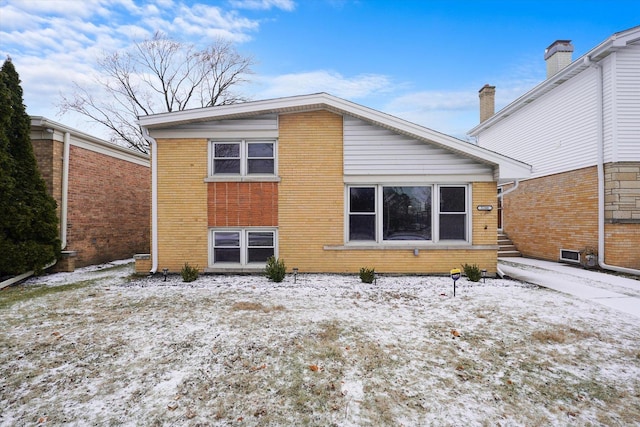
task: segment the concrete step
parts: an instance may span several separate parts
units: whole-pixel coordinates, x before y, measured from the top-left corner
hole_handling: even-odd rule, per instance
[[[499,250],[497,254],[497,256],[500,258],[511,257],[520,257],[522,256],[520,252],[516,251],[505,251]]]
[[[522,256],[513,243],[505,233],[500,232],[498,235],[498,247],[499,245],[498,253],[498,257],[520,257]]]

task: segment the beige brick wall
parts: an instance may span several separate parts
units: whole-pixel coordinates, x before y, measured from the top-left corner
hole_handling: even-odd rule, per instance
[[[180,139],[170,140],[158,139],[158,254],[158,269],[168,268],[173,272],[179,272],[185,262],[203,269],[207,267],[208,261],[207,193],[207,184],[203,181],[207,174],[207,139]]]
[[[365,266],[375,268],[377,272],[412,273],[447,273],[465,263],[476,264],[492,273],[496,270],[496,250],[420,250],[416,257],[412,249],[375,249],[371,250],[339,249],[325,249],[325,245],[338,247],[344,244],[344,198],[342,134],[342,117],[326,111],[281,115],[279,121],[280,130],[279,147],[279,167],[282,180],[279,186],[279,257],[284,259],[288,268],[298,267],[301,272],[328,272],[355,273]],[[477,204],[489,204],[496,207],[496,183],[475,183],[472,187],[473,243],[477,245],[495,245],[497,241],[496,209],[490,212],[476,211]]]
[[[560,249],[583,250],[587,247],[598,248],[598,220],[597,167],[590,167],[582,169],[521,182],[519,188],[504,198],[504,229],[521,253],[526,256],[554,261],[558,261]],[[640,252],[637,248],[640,241],[640,223],[612,223],[612,212],[624,209],[626,205],[619,203],[614,207],[614,201],[609,197],[606,201],[610,218],[605,225],[605,263],[635,269],[640,268]],[[614,195],[613,190],[622,188],[621,181],[631,177],[608,166],[605,184],[605,194]],[[618,194],[629,194],[629,192],[619,192]]]
[[[302,271],[336,271],[336,264],[331,258],[336,254],[329,254],[322,248],[326,245],[343,244],[344,190],[343,177],[342,116],[325,111],[279,115],[279,172],[281,179],[278,192],[279,196],[278,216],[279,230],[279,255],[289,267],[298,267]]]
[[[559,249],[583,250],[586,246],[597,247],[597,173],[595,166],[570,172],[533,179],[521,182],[518,189],[504,197],[503,212],[503,228],[520,252],[525,256],[555,261],[559,259]]]
[[[605,262],[606,264],[636,269],[640,269],[640,224],[636,223],[622,224],[605,224]]]
[[[472,218],[472,243],[476,245],[497,245],[497,186],[495,182],[477,182],[472,184],[472,203],[470,207]],[[490,211],[478,211],[477,205],[489,205],[494,208]]]

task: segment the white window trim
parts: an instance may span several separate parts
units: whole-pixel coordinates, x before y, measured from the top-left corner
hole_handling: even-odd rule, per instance
[[[215,139],[209,140],[208,149],[208,180],[212,181],[225,180],[236,180],[240,179],[258,180],[262,178],[272,179],[278,176],[278,142],[277,138],[234,139],[233,137],[228,139]],[[247,174],[248,164],[248,145],[251,143],[273,143],[273,149],[274,171],[270,174]],[[214,164],[215,144],[240,144],[240,174],[214,174]]]
[[[248,232],[272,232],[274,236],[274,256],[278,259],[278,229],[274,227],[210,227],[208,234],[208,248],[209,246],[208,262],[209,268],[251,267],[258,267],[263,268],[267,263],[247,263],[248,253]],[[214,246],[215,242],[214,235],[215,232],[240,232],[240,263],[230,262],[224,262],[214,263]]]
[[[362,247],[381,246],[395,247],[398,246],[428,246],[440,244],[467,244],[471,243],[472,237],[472,213],[470,209],[472,201],[471,185],[467,183],[463,184],[408,183],[370,184],[358,183],[358,184],[345,184],[344,199],[345,212],[344,219],[344,241],[346,246]],[[388,186],[415,187],[431,187],[432,191],[432,240],[391,241],[383,239],[383,219],[381,213],[383,210],[383,198],[382,196],[383,188]],[[350,187],[367,188],[375,187],[376,195],[376,204],[375,208],[376,224],[376,239],[372,241],[349,241],[349,234],[350,206]],[[442,240],[439,238],[440,214],[440,194],[439,192],[441,187],[465,187],[465,214],[467,217],[465,235],[465,239],[451,240]]]
[[[437,207],[436,212],[433,219],[434,223],[434,230],[437,230],[438,238],[437,242],[451,243],[462,242],[471,243],[471,228],[472,224],[471,219],[472,215],[470,210],[472,197],[471,192],[472,186],[468,184],[439,184],[434,186],[434,190],[438,192],[435,195],[435,203]],[[440,214],[456,214],[461,215],[464,213],[454,212],[441,212],[440,207],[440,188],[454,188],[465,187],[465,210],[464,215],[468,216],[466,219],[465,236],[464,240],[460,239],[439,239],[440,225]]]

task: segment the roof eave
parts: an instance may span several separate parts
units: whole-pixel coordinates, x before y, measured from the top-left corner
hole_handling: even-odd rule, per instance
[[[379,111],[324,93],[313,94],[234,104],[139,117],[139,124],[147,129],[164,128],[190,122],[236,118],[269,113],[281,113],[325,109],[340,114],[347,114],[364,120],[384,128],[424,141],[434,144],[489,165],[497,167],[502,178],[502,171],[510,171],[508,179],[517,179],[530,177],[530,166],[526,164],[453,137]]]

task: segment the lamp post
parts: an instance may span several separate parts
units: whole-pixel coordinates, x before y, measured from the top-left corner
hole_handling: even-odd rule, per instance
[[[167,275],[169,270],[168,268],[163,268],[162,270],[165,283],[167,279]]]
[[[481,272],[482,274],[483,284],[486,283],[486,279],[487,271],[486,269],[482,269]]]
[[[291,270],[293,270],[294,278],[294,285],[297,282],[297,278],[298,270],[300,270],[296,267],[295,267]]]

